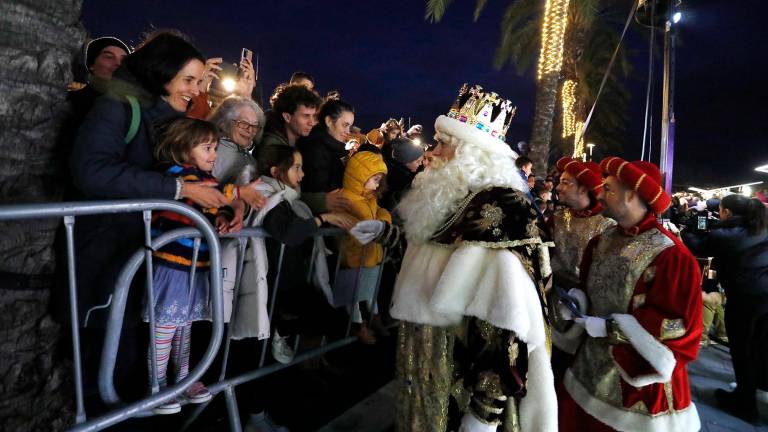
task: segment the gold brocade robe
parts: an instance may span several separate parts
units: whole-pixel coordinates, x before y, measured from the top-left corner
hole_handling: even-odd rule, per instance
[[[424,258],[431,253],[439,254],[439,250],[452,250],[468,245],[512,252],[522,265],[524,278],[535,286],[530,290],[537,308],[538,326],[547,328],[543,319],[546,315],[541,285],[539,252],[543,245],[535,211],[522,192],[504,188],[492,188],[467,196],[457,210],[433,237],[432,241],[416,253],[407,253],[395,289],[393,316],[402,320],[398,336],[397,369],[398,384],[396,429],[401,432],[439,432],[457,430],[463,414],[470,412],[483,423],[498,426],[501,431],[520,431],[518,402],[526,393],[526,378],[528,370],[527,344],[518,339],[515,332],[498,327],[482,319],[467,315],[456,325],[441,325],[440,313],[429,310],[418,313],[418,307],[402,303],[422,302],[429,306],[434,287],[404,286],[403,278],[417,284],[418,277],[403,273],[418,273],[419,269],[408,265],[418,261],[423,267],[425,284],[437,284],[448,260]],[[400,310],[416,310],[409,316]],[[406,291],[418,291],[419,295],[409,295]],[[439,267],[437,275],[428,273]],[[423,319],[424,314],[431,314],[430,319]],[[481,282],[467,281],[468,285]]]

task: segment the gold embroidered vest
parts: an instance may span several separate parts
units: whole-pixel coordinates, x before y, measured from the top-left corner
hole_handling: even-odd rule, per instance
[[[652,228],[634,237],[624,236],[615,226],[605,231],[593,252],[593,256],[587,279],[587,295],[590,301],[588,314],[593,316],[607,317],[614,313],[627,313],[636,284],[647,268],[662,251],[674,245],[673,241],[657,229]],[[621,378],[619,372],[610,355],[609,338],[597,338],[587,337],[578,352],[571,370],[578,381],[593,395],[604,402],[624,409],[620,384]],[[630,408],[647,414],[643,405]]]
[[[588,242],[595,236],[602,233],[609,227],[615,225],[613,221],[599,214],[588,217],[575,217],[569,209],[560,209],[554,213],[554,222],[553,235],[555,243],[555,252],[551,259],[554,283],[566,290],[578,286],[579,280],[579,268],[583,254]]]

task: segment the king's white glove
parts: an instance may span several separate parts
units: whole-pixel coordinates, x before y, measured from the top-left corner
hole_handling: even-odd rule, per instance
[[[607,337],[607,329],[606,320],[602,318],[591,316],[587,316],[583,318],[575,318],[573,321],[583,326],[589,335],[596,338],[601,337]]]
[[[376,239],[385,229],[385,222],[378,220],[365,220],[357,223],[349,232],[359,242],[363,245],[367,244]]]

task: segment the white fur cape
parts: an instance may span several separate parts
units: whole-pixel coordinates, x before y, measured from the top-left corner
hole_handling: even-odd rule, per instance
[[[515,332],[527,345],[529,355],[528,390],[520,405],[522,431],[557,431],[557,402],[546,340],[545,323],[537,289],[518,257],[506,249],[492,249],[474,245],[463,245],[454,250],[435,244],[413,244],[408,247],[397,282],[393,302],[392,315],[399,319],[423,324],[443,326],[460,324],[464,316],[475,316],[501,328]]]

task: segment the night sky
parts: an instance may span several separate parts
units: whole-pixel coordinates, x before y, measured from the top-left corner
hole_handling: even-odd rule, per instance
[[[519,111],[507,134],[507,142],[528,141],[534,108],[535,84],[533,70],[519,77],[511,65],[496,71],[491,63],[499,40],[499,25],[502,12],[510,0],[490,0],[478,22],[471,20],[475,1],[463,0],[453,2],[442,22],[435,25],[424,20],[425,0],[406,0],[387,2],[350,1],[245,0],[225,2],[136,0],[118,3],[92,0],[84,0],[82,14],[83,24],[91,36],[114,35],[133,45],[151,28],[176,28],[189,35],[207,57],[221,56],[229,63],[237,61],[242,47],[249,47],[260,56],[259,79],[266,97],[296,69],[314,74],[319,92],[340,89],[343,98],[357,107],[356,124],[366,132],[389,117],[411,117],[411,123],[422,123],[430,133],[436,116],[447,112],[462,82],[477,83],[515,102]],[[768,163],[768,146],[763,142],[768,94],[765,78],[767,37],[765,19],[768,6],[762,1],[684,0],[677,55],[675,108],[677,124],[674,182],[681,185],[721,185],[754,181],[768,181],[768,175],[752,171],[755,166]],[[641,53],[634,64],[637,75],[630,85],[631,95],[630,118],[622,156],[630,159],[640,159],[645,98],[646,54]],[[633,48],[648,49],[636,26],[629,42]],[[656,98],[656,126],[659,122],[661,98]],[[659,133],[657,129],[653,154],[657,159]]]

